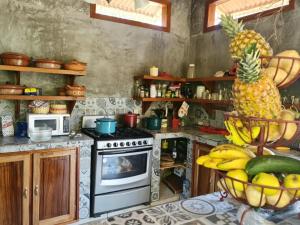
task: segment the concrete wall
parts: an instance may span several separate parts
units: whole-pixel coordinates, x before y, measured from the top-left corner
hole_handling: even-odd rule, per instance
[[[189,52],[190,34],[190,16],[191,0],[172,0],[171,32],[168,33],[90,18],[89,13],[89,4],[81,0],[58,0],[54,1],[44,0],[0,0],[0,52],[9,51],[21,52],[35,58],[52,58],[65,61],[74,58],[88,63],[88,75],[83,78],[78,78],[77,82],[86,85],[90,96],[101,96],[128,97],[132,96],[133,76],[144,74],[151,65],[156,65],[163,70],[178,76],[185,72]],[[45,94],[53,94],[55,87],[63,86],[64,78],[57,76],[41,74],[27,74],[22,77],[23,84],[43,87]],[[11,80],[10,76],[2,75],[0,79],[0,83]]]
[[[191,61],[195,63],[198,76],[208,76],[213,74],[219,70],[227,70],[232,64],[229,53],[228,44],[229,46],[229,39],[227,38],[222,30],[218,30],[210,32],[203,33],[203,28],[205,8],[205,1],[201,0],[192,0],[191,33]],[[290,11],[263,18],[246,23],[246,28],[254,29],[262,34],[270,43],[275,53],[277,53],[283,50],[292,49],[297,49],[300,53],[300,47],[299,43],[300,39],[300,31],[299,27],[300,21],[300,0],[296,0],[296,5],[295,10]]]

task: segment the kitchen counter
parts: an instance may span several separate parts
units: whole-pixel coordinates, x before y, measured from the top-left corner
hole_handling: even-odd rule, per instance
[[[151,202],[158,201],[160,198],[160,167],[161,147],[161,143],[162,139],[183,138],[187,138],[187,148],[186,173],[186,177],[191,183],[192,179],[193,153],[193,142],[195,141],[212,146],[216,146],[223,143],[228,143],[224,136],[220,135],[211,134],[200,132],[198,127],[184,127],[179,129],[173,129],[169,128],[167,129],[163,129],[159,131],[153,131],[145,129],[144,130],[150,133],[154,136],[152,159],[153,164],[152,168],[151,185]],[[186,194],[190,197],[190,192]]]
[[[60,136],[52,137],[51,141],[41,142],[32,142],[29,138],[7,137],[0,137],[0,155],[6,153],[11,153],[20,152],[35,151],[51,149],[58,148],[62,149],[67,148],[75,148],[75,147],[80,149],[80,178],[79,176],[80,182],[79,211],[79,215],[80,219],[89,218],[90,204],[90,185],[91,163],[91,145],[93,145],[94,141],[93,139],[83,134],[77,137],[71,138],[68,136]]]
[[[201,132],[198,127],[181,127],[183,128],[175,129],[170,128],[164,129],[162,129],[158,131],[154,131],[145,129],[145,130],[153,135],[155,139],[166,139],[171,138],[184,137],[189,139],[193,141],[195,140],[196,141],[213,146],[216,146],[223,143],[227,143],[227,139],[222,135],[205,133],[206,132]]]
[[[39,150],[46,149],[64,147],[80,146],[84,145],[91,146],[93,143],[93,139],[83,134],[82,135],[78,137],[72,138],[68,136],[60,136],[52,137],[50,141],[42,142],[34,142],[29,139],[30,138],[7,137],[0,137],[0,153],[16,152],[25,151]]]
[[[220,193],[212,193],[214,194],[205,195],[185,200],[169,203],[140,210],[129,212],[112,217],[98,223],[94,222],[85,224],[83,225],[111,225],[115,224],[122,225],[134,224],[143,225],[161,225],[165,224],[180,225],[239,225],[238,218],[238,211],[241,204],[232,199],[228,198],[223,201],[219,201]],[[300,202],[298,202],[284,211],[271,214],[270,213],[264,214],[270,216],[268,220],[272,221],[277,225],[293,225],[300,224],[300,219],[298,216],[297,212],[300,212]],[[252,217],[247,224],[265,224],[256,222]],[[245,219],[251,214],[247,213]],[[265,213],[268,211],[262,211]]]

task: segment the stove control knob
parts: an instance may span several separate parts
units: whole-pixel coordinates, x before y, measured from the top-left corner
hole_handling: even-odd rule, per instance
[[[136,142],[134,140],[132,143],[133,146],[136,146]]]
[[[124,142],[121,142],[120,145],[122,147],[124,147],[125,143],[124,145]]]
[[[107,146],[109,149],[111,147],[111,143],[107,143],[106,147]]]
[[[118,147],[118,143],[114,143],[113,145],[114,147]]]
[[[126,146],[130,146],[130,142],[126,142]]]
[[[142,145],[142,141],[138,141],[138,145]]]
[[[147,145],[148,144],[146,140],[144,140],[143,143],[145,145]]]

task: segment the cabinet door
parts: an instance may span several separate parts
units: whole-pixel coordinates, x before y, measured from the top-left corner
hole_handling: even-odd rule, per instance
[[[77,194],[78,187],[76,179],[77,177],[77,149],[53,149],[46,152],[36,153],[33,156],[33,225],[53,225],[75,220],[76,219],[77,201],[78,201]]]
[[[30,179],[30,154],[22,154],[10,155],[4,154],[0,156],[0,179],[1,177],[0,186],[0,225],[29,225],[29,203],[30,195],[29,197]]]
[[[192,197],[206,194],[211,193],[215,191],[216,177],[214,170],[209,169],[202,166],[199,166],[196,162],[197,158],[200,156],[208,154],[212,147],[204,144],[201,144],[196,142],[194,143],[193,152],[193,168],[192,172],[193,172],[192,178],[193,176],[192,185]]]

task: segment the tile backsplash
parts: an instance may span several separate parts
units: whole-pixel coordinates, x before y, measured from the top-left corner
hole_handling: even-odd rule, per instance
[[[130,98],[103,97],[87,97],[86,101],[81,101],[77,102],[72,113],[71,118],[71,130],[79,130],[81,127],[81,122],[82,116],[89,115],[98,115],[103,116],[107,115],[109,116],[114,115],[118,116],[126,113],[130,111],[136,113],[141,114],[141,103]]]
[[[130,111],[138,114],[142,115],[142,105],[140,101],[136,101],[131,98],[125,97],[98,97],[90,96],[84,101],[78,101],[75,106],[71,115],[71,130],[80,130],[81,124],[82,116],[89,115],[110,115],[116,115],[117,119],[121,115],[126,113]],[[191,105],[189,111],[188,120],[191,122],[188,125],[196,124],[198,120],[208,120],[208,115],[204,108],[199,105]],[[10,101],[0,101],[0,116],[5,115],[10,115],[14,116],[14,102]],[[152,113],[150,109],[157,108],[165,108],[165,102],[154,102],[144,116],[148,116]],[[23,102],[21,105],[21,115],[20,119],[24,121],[26,120],[27,106],[28,102]]]

